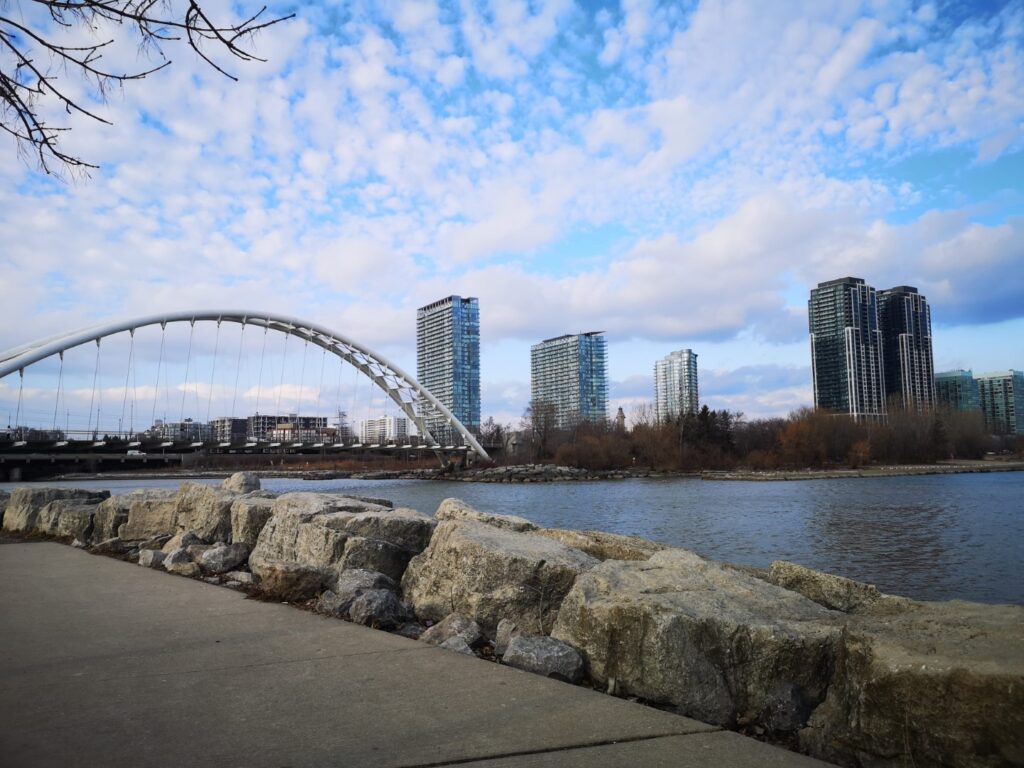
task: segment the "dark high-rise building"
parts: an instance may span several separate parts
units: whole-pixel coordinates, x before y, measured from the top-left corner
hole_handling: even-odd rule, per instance
[[[879,323],[882,334],[885,390],[887,397],[894,398],[904,409],[927,410],[933,408],[935,399],[930,310],[927,299],[912,286],[900,286],[877,292]]]
[[[477,299],[450,295],[417,310],[417,381],[428,390],[467,428],[474,433],[480,433],[480,351],[479,308]],[[437,441],[443,444],[450,444],[460,439],[445,417],[432,407],[426,407],[421,412],[431,433]]]
[[[847,277],[821,283],[811,291],[808,308],[815,406],[857,418],[885,417],[885,382],[882,357],[883,345],[879,324],[876,291],[859,278]]]
[[[936,405],[959,411],[980,410],[978,381],[973,377],[972,370],[958,370],[936,373],[935,379]]]
[[[606,366],[606,341],[601,331],[571,335],[566,335],[546,340],[531,347],[531,404],[533,408],[554,407],[554,425],[561,429],[570,428],[582,421],[597,423],[606,421],[608,392]]]

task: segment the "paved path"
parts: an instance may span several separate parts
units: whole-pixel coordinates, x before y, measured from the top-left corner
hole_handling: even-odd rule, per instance
[[[248,600],[233,591],[48,543],[0,545],[0,762],[5,766],[196,766],[241,767],[474,766],[479,768],[645,766],[737,768],[811,768],[824,764],[683,718],[604,695],[290,607]]]

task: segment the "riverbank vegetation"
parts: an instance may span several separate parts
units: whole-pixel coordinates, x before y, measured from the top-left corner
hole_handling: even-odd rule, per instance
[[[489,421],[485,426],[485,439],[506,443],[505,460],[543,462],[596,470],[606,470],[645,466],[667,471],[725,470],[740,468],[759,470],[848,467],[860,468],[876,464],[929,464],[944,460],[977,460],[989,453],[1010,453],[1024,459],[1024,437],[993,437],[987,433],[980,413],[949,411],[910,411],[893,407],[886,422],[855,419],[805,407],[784,418],[748,420],[734,412],[704,408],[675,420],[659,421],[650,405],[636,409],[630,428],[608,424],[581,423],[571,429],[556,429],[542,409],[528,409],[517,432]]]

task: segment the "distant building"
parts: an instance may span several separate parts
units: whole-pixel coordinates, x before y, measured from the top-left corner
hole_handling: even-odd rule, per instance
[[[926,298],[912,286],[900,286],[877,292],[879,323],[882,334],[885,390],[887,397],[895,397],[905,409],[928,410],[934,407],[935,397],[930,309]]]
[[[306,416],[304,421],[298,422],[281,422],[265,433],[266,439],[275,442],[310,443],[322,442],[335,435],[335,430],[326,428],[326,419],[316,419]]]
[[[406,417],[386,416],[364,420],[361,424],[360,435],[360,442],[367,445],[379,444],[383,445],[391,443],[402,444],[408,442],[408,421]]]
[[[464,298],[453,295],[417,309],[417,381],[432,394],[472,433],[480,434],[480,334],[478,302],[476,298]],[[439,443],[449,444],[461,439],[438,410],[427,405],[421,412],[425,419],[427,428]]]
[[[550,405],[554,410],[554,423],[557,428],[570,428],[582,421],[598,423],[606,421],[608,391],[606,365],[606,341],[601,331],[553,337],[531,347],[531,403],[534,408]]]
[[[811,291],[808,306],[815,407],[848,414],[855,419],[885,417],[885,382],[882,357],[883,345],[879,324],[876,291],[859,278],[847,277],[821,283]]]
[[[213,420],[210,424],[214,439],[219,442],[243,442],[247,436],[247,419],[241,418],[222,417]]]
[[[324,431],[327,426],[327,417],[301,416],[296,414],[280,415],[266,415],[256,414],[247,418],[246,430],[248,440],[273,440],[271,433],[281,425],[290,425],[289,429],[293,431]]]
[[[995,435],[1024,435],[1024,372],[1013,370],[1004,372],[990,373],[977,377],[980,405],[986,426]]]
[[[211,425],[194,421],[190,419],[178,422],[168,422],[158,419],[150,429],[150,433],[159,439],[169,441],[177,441],[204,442],[213,439],[214,435]]]
[[[978,383],[971,370],[958,370],[936,373],[935,378],[936,405],[959,411],[980,410],[979,391]]]
[[[698,409],[698,386],[697,355],[689,349],[684,349],[673,352],[656,362],[654,371],[656,412],[658,420],[662,422],[677,419],[685,413],[695,413]]]

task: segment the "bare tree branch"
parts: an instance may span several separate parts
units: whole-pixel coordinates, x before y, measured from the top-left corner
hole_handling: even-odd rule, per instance
[[[0,0],[0,128],[14,139],[19,155],[35,158],[35,164],[47,174],[61,176],[64,172],[87,171],[98,166],[61,150],[59,138],[70,126],[50,126],[42,116],[58,104],[66,114],[79,114],[105,124],[111,123],[79,102],[72,87],[61,78],[62,73],[72,73],[94,89],[103,100],[111,88],[142,79],[172,64],[161,47],[185,39],[192,50],[213,69],[232,80],[238,79],[218,63],[206,47],[244,62],[264,61],[246,47],[257,33],[294,16],[265,18],[266,7],[239,23],[220,23],[212,19],[196,0],[189,0],[183,12],[175,16],[166,0]],[[140,49],[153,52],[165,61],[155,66],[135,72],[114,71],[100,64],[104,49],[115,42],[114,38],[78,45],[62,44],[54,39],[52,24],[31,24],[20,11],[41,7],[46,10],[45,18],[62,29],[81,29],[96,32],[104,23],[132,27],[125,34],[137,38]]]

